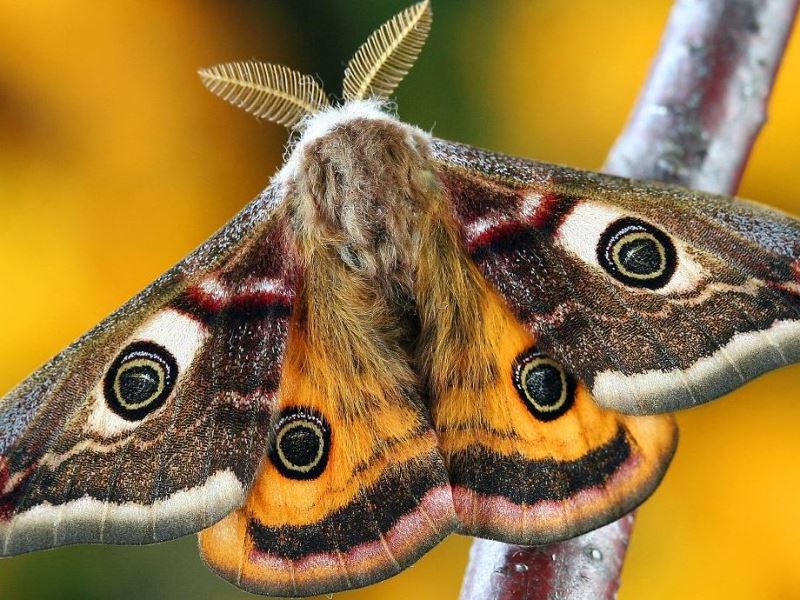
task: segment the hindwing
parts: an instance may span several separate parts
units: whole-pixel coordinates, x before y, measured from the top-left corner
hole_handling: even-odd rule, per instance
[[[315,260],[308,260],[303,289],[292,321],[279,391],[279,406],[272,423],[268,447],[245,505],[200,535],[200,549],[208,565],[223,577],[251,592],[283,596],[308,596],[363,586],[396,574],[416,560],[455,529],[456,523],[448,476],[412,364],[402,339],[402,322],[376,324],[374,314],[397,314],[370,281],[360,281],[343,262],[333,257],[320,268]],[[346,288],[350,304],[328,301]]]

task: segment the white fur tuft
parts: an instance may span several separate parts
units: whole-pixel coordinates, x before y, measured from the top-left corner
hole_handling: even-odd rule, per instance
[[[302,154],[311,142],[324,136],[340,125],[358,119],[369,119],[397,124],[427,138],[431,136],[417,128],[403,123],[388,111],[387,104],[376,99],[350,101],[340,106],[327,108],[305,117],[298,127],[302,133],[299,139],[289,147],[288,157],[283,166],[273,179],[273,183],[281,185],[298,174]],[[413,137],[408,135],[409,145],[414,146]]]

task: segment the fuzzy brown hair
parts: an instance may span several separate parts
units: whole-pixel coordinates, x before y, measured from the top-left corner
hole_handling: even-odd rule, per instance
[[[307,355],[304,368],[337,412],[362,417],[377,403],[391,401],[394,394],[419,398],[421,393],[431,401],[447,388],[485,385],[497,377],[496,359],[484,333],[482,307],[486,301],[486,285],[466,255],[429,152],[429,140],[414,128],[389,120],[357,119],[342,124],[304,148],[297,176],[287,184],[288,206],[305,275],[299,315]]]

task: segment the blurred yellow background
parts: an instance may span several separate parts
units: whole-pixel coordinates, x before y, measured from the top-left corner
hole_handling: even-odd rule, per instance
[[[118,0],[106,2],[0,0],[0,278],[4,288],[0,298],[0,394],[155,278],[220,226],[265,184],[279,165],[286,131],[236,111],[205,92],[194,73],[198,67],[235,59],[258,58],[321,74],[329,91],[339,92],[343,66],[354,50],[377,25],[408,4],[400,0],[169,2]],[[667,0],[495,0],[434,0],[434,30],[422,58],[397,94],[400,116],[440,136],[517,155],[597,170],[622,127],[656,49],[669,8]],[[621,599],[800,599],[798,480],[800,473],[800,366],[765,376],[720,402],[681,414],[682,438],[676,459],[661,488],[641,509],[625,568]],[[248,597],[203,568],[192,538],[144,548],[86,547],[59,549],[0,561],[0,597],[12,599],[199,598],[231,599]],[[797,167],[797,142],[800,131],[800,38],[795,34],[773,95],[769,122],[755,149],[740,194],[800,215],[800,171]],[[343,599],[455,598],[463,575],[469,540],[453,536],[400,576],[367,589],[336,595]]]

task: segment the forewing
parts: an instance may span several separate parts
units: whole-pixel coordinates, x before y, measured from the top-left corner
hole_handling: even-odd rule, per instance
[[[520,320],[536,338],[540,348],[564,364],[586,383],[598,404],[625,412],[647,414],[684,408],[717,398],[760,374],[800,359],[800,223],[791,217],[750,202],[651,183],[637,182],[516,159],[446,142],[434,144],[442,181],[472,259]]]
[[[277,210],[281,199],[277,189],[269,188],[199,249],[19,385],[0,401],[0,551],[5,555],[82,542],[147,543],[169,539],[208,527],[243,502],[263,450],[278,383],[289,317],[296,286],[296,264],[286,225]]]

